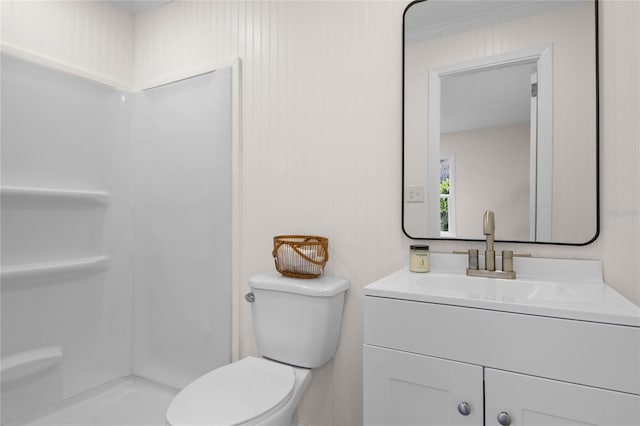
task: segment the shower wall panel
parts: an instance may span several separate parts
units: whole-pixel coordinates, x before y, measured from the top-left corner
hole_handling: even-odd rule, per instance
[[[230,362],[231,274],[231,68],[227,68],[135,94],[133,107],[134,173],[134,235],[135,247],[134,374],[175,387],[182,387],[205,372]]]
[[[88,80],[28,63],[4,54],[1,63],[2,165],[2,257],[1,317],[2,347],[2,419],[3,423],[131,372],[132,319],[131,154],[131,112],[129,95]]]

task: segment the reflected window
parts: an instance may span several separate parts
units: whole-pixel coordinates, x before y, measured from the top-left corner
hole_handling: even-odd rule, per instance
[[[453,173],[453,157],[440,159],[440,235],[444,237],[455,237],[455,205]]]

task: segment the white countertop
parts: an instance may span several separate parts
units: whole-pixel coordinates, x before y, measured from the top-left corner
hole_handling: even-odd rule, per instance
[[[475,277],[466,276],[467,256],[461,255],[431,253],[431,273],[414,273],[406,269],[399,270],[365,287],[365,295],[509,312],[629,326],[640,327],[640,308],[604,283],[600,261],[591,260],[525,258],[516,258],[514,264],[517,275],[516,280]],[[496,265],[501,264],[497,258]]]

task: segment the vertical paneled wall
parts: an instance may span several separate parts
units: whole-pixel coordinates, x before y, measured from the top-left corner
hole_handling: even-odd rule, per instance
[[[100,1],[10,1],[2,1],[1,8],[2,29],[1,38],[3,50],[17,49],[22,53],[53,61],[100,79],[117,87],[130,87],[133,79],[133,16]]]
[[[601,236],[594,257],[603,259],[606,281],[637,304],[640,304],[640,122],[640,37],[640,2],[607,0],[601,3],[600,34],[600,99],[601,123],[600,164],[601,178],[600,187]]]
[[[347,296],[341,341],[336,358],[316,372],[300,408],[301,421],[308,425],[361,425],[362,286],[402,266],[405,252],[400,224],[400,178],[401,44],[402,2],[214,2],[173,2],[136,19],[136,85],[141,86],[182,71],[240,56],[242,61],[243,119],[243,274],[238,293],[246,292],[246,280],[253,274],[273,270],[272,236],[284,233],[320,234],[329,237],[331,258],[326,272],[350,279],[352,287]],[[240,356],[255,353],[249,306],[242,301],[240,311]]]
[[[406,2],[175,2],[136,19],[136,81],[139,85],[188,69],[238,56],[243,60],[243,199],[244,205],[243,282],[251,275],[272,268],[270,254],[271,236],[286,232],[317,233],[329,236],[332,257],[327,272],[347,277],[353,284],[347,299],[342,337],[336,358],[317,372],[301,406],[301,422],[308,424],[360,425],[361,421],[362,286],[403,265],[409,241],[402,237],[400,225],[401,127],[401,16]],[[606,281],[635,302],[640,303],[640,275],[637,264],[640,253],[640,188],[637,120],[631,118],[640,115],[638,86],[640,41],[637,28],[640,18],[640,3],[605,1],[601,5],[601,150],[602,232],[597,242],[586,247],[519,245],[518,250],[529,251],[535,256],[603,259]],[[249,310],[243,305],[240,310],[242,356],[254,351]],[[474,245],[468,243],[431,242],[432,250],[445,251]],[[244,292],[244,282],[235,291]]]

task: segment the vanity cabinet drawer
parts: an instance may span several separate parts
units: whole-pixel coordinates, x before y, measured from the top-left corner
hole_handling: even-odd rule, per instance
[[[364,344],[389,348],[552,379],[640,395],[640,328],[633,327],[504,312],[430,303],[365,296]]]

